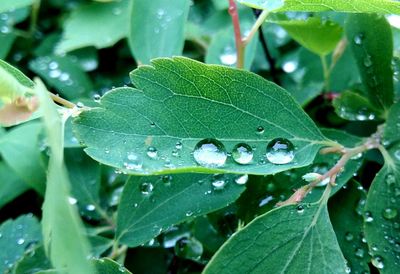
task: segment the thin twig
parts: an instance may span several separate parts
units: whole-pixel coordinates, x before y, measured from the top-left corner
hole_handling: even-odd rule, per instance
[[[41,0],[35,0],[32,5],[31,18],[30,22],[30,26],[29,33],[31,37],[34,33],[36,29],[37,25],[37,21],[39,13],[41,2]]]
[[[244,66],[244,44],[242,43],[241,32],[240,28],[239,17],[236,4],[234,0],[229,0],[229,9],[228,9],[230,16],[231,16],[234,29],[235,39],[236,48],[237,60],[236,64],[237,68],[243,68]]]
[[[260,27],[265,21],[269,13],[269,11],[267,10],[262,10],[264,11],[260,14],[255,23],[252,27],[249,33],[246,37],[242,39],[243,44],[246,45],[249,43],[257,32]]]
[[[76,106],[75,104],[52,93],[50,93],[50,96],[53,101],[62,105],[68,108],[75,108]]]

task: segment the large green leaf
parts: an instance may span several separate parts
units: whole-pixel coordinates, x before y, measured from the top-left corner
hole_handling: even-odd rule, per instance
[[[69,273],[86,273],[90,274],[95,273],[94,268],[88,261],[89,249],[89,245],[87,240],[84,235],[84,229],[77,210],[69,201],[70,193],[70,184],[63,160],[63,125],[60,117],[55,105],[51,100],[45,88],[40,81],[35,89],[39,97],[41,103],[41,107],[49,145],[51,149],[47,179],[45,198],[43,209],[42,229],[45,249],[54,267],[59,270],[63,270]]]
[[[399,229],[400,217],[400,145],[398,144],[390,149],[388,155],[385,155],[385,164],[376,176],[368,192],[364,215],[364,228],[365,234],[370,250],[372,257],[372,264],[379,269],[381,273],[386,274],[386,273],[393,274],[400,272],[400,265],[398,257],[400,250],[400,243],[399,239],[400,235]]]
[[[129,15],[128,8],[129,0],[122,0],[120,1],[105,3],[96,3],[82,4],[75,10],[71,14],[64,24],[64,31],[62,39],[56,49],[59,52],[65,52],[88,46],[93,46],[97,48],[102,48],[111,46],[121,39],[127,36],[129,24],[127,22],[129,21],[128,16]]]
[[[18,177],[12,169],[2,162],[0,162],[0,209],[6,204],[24,192],[29,188],[27,184]]]
[[[332,52],[341,38],[343,30],[340,25],[331,21],[326,21],[322,22],[321,18],[315,17],[311,17],[306,20],[285,20],[275,22],[284,28],[288,32],[290,36],[304,47],[316,54],[324,56]],[[322,36],[325,39],[321,39]]]
[[[201,172],[230,172],[260,174],[269,174],[310,164],[321,146],[333,143],[323,136],[313,122],[286,91],[254,74],[245,71],[214,65],[207,65],[185,58],[155,59],[152,66],[143,66],[132,72],[131,77],[137,89],[129,88],[118,88],[106,94],[100,102],[101,107],[82,112],[74,122],[78,139],[86,144],[85,152],[98,161],[130,173],[170,173],[194,171]],[[253,162],[248,165],[239,165],[229,158],[223,168],[210,168],[198,166],[194,160],[192,153],[196,143],[205,138],[215,138],[222,142],[229,152],[238,143],[245,142],[254,148]],[[288,139],[295,145],[294,162],[282,165],[277,165],[265,160],[267,142],[279,137]],[[154,157],[147,157],[148,147],[159,152]],[[177,141],[181,144],[176,148]]]
[[[384,17],[372,14],[355,14],[349,16],[346,23],[346,32],[349,43],[355,57],[364,87],[370,101],[373,105],[381,109],[388,109],[393,103],[394,92],[393,89],[393,73],[391,64],[393,55],[393,40],[390,26]]]
[[[132,0],[130,19],[130,29],[128,39],[131,51],[136,59],[141,63],[150,63],[150,59],[157,57],[169,57],[182,54],[184,42],[184,26],[188,14],[190,1],[186,0],[154,0],[150,1],[144,0]]]
[[[235,183],[235,179],[240,178],[241,175],[234,176],[230,175],[219,175],[215,176],[211,175],[182,174],[180,175],[169,175],[150,177],[131,177],[125,186],[123,192],[118,210],[117,237],[121,243],[125,244],[131,247],[137,246],[150,240],[162,232],[162,230],[171,226],[200,215],[206,214],[226,206],[236,200],[245,189],[243,185],[239,185]],[[222,185],[220,190],[217,186]]]
[[[397,141],[400,140],[400,122],[399,124],[400,118],[400,102],[399,102],[395,104],[394,104],[389,111],[388,117],[386,123],[385,122],[384,139],[384,143],[388,143],[389,144]]]
[[[38,245],[27,249],[23,257],[18,261],[17,261],[13,270],[13,274],[32,274],[36,273],[41,270],[46,270],[52,268],[50,262],[46,256],[45,251],[43,245]]]
[[[14,220],[9,220],[3,223],[0,227],[0,248],[3,252],[0,252],[0,273],[9,273],[9,272],[19,258],[21,258],[27,248],[40,242],[42,239],[40,231],[40,225],[37,219],[31,215],[23,215]]]
[[[302,273],[306,274],[325,273],[347,273],[345,260],[341,252],[329,219],[326,202],[322,202],[306,205],[292,205],[275,209],[257,218],[231,237],[214,256],[205,269],[204,274],[221,273]]]
[[[0,13],[6,12],[12,10],[25,7],[30,5],[34,3],[36,1],[34,0],[2,0],[0,4]]]
[[[46,174],[45,173],[45,165],[39,147],[38,141],[39,135],[42,131],[42,125],[39,123],[30,123],[28,124],[24,124],[9,131],[4,136],[0,137],[0,153],[4,160],[25,183],[34,189],[39,193],[43,194],[45,189]]]
[[[365,190],[356,181],[351,181],[336,195],[329,201],[329,211],[331,220],[340,246],[351,270],[351,273],[369,273],[369,269],[368,264],[370,260],[370,257],[368,253],[368,247],[363,238],[363,227],[362,208],[356,207],[365,203],[366,194]]]
[[[274,12],[295,11],[324,12],[323,11],[347,12],[360,13],[367,13],[400,14],[400,2],[393,0],[354,0],[350,1],[346,0],[290,0],[237,0],[241,3],[256,8],[269,10]]]

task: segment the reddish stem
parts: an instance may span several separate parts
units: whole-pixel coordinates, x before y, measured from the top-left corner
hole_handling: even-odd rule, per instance
[[[243,68],[244,64],[244,46],[242,40],[240,26],[238,13],[236,4],[234,0],[229,0],[229,8],[228,10],[230,15],[232,19],[234,29],[235,39],[236,48],[237,60],[236,64],[237,68]]]

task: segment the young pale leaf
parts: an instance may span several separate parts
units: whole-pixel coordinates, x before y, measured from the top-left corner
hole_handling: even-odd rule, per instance
[[[34,245],[42,241],[42,237],[40,231],[40,225],[37,219],[31,215],[23,215],[14,220],[9,220],[3,223],[0,227],[0,248],[3,252],[0,252],[0,273],[9,273],[18,259],[22,257],[27,247]]]
[[[340,96],[334,99],[333,104],[336,113],[341,117],[348,120],[353,121],[365,121],[379,119],[382,114],[380,110],[376,109],[370,102],[370,101],[361,94],[353,91],[348,90],[341,93]]]
[[[32,4],[38,0],[1,0],[0,7],[0,13],[6,12],[12,10],[18,9],[21,8],[26,7]]]
[[[23,96],[27,93],[31,92],[33,85],[32,81],[28,78],[21,72],[17,69],[5,62],[0,59],[0,99],[3,103],[10,103],[14,101],[17,97]]]
[[[139,174],[189,172],[230,172],[260,174],[269,174],[310,164],[321,147],[332,142],[325,138],[312,121],[286,91],[256,75],[245,71],[214,65],[207,65],[185,58],[155,59],[151,66],[141,66],[131,74],[132,80],[138,89],[128,88],[118,88],[106,94],[101,101],[101,107],[82,112],[74,122],[74,127],[78,138],[87,145],[86,153],[99,162],[116,167],[126,172]],[[208,157],[202,167],[197,165],[192,154],[197,142],[207,138],[218,139],[223,145],[218,147],[222,157],[226,153],[225,147],[229,153],[236,144],[244,142],[252,147],[254,155],[253,160],[247,165],[236,164],[232,159],[227,159],[224,168],[207,165]],[[269,141],[276,138],[285,138],[295,145],[293,162],[285,164],[274,164],[265,159],[266,147]]]
[[[399,140],[400,140],[400,122],[399,124],[400,118],[400,102],[399,102],[395,104],[394,104],[389,111],[388,117],[386,123],[385,122],[384,135],[384,143],[389,143],[387,144],[393,143]]]
[[[97,48],[105,48],[113,45],[121,39],[127,36],[129,23],[128,15],[129,16],[128,8],[129,0],[122,0],[108,3],[95,3],[83,4],[78,7],[64,23],[64,31],[61,42],[59,44],[56,49],[57,52],[62,53],[89,46],[93,46]]]
[[[23,182],[14,172],[12,169],[2,162],[0,162],[0,209],[6,204],[24,192],[29,189],[28,185]]]
[[[231,237],[214,256],[204,270],[203,274],[224,273],[301,273],[308,274],[323,273],[342,274],[347,273],[345,260],[341,252],[329,219],[326,203],[320,202],[308,205],[292,205],[278,208],[258,217]]]
[[[48,84],[56,89],[59,94],[68,99],[76,99],[93,90],[93,85],[87,73],[80,67],[78,63],[72,61],[72,59],[68,57],[63,57],[52,55],[50,56],[45,56],[39,57],[31,61],[29,64],[30,69],[43,78]]]
[[[45,249],[53,265],[56,269],[65,271],[69,273],[86,273],[90,274],[95,273],[94,267],[88,262],[89,249],[89,245],[87,240],[83,234],[84,229],[76,209],[69,201],[70,193],[70,184],[63,160],[63,127],[62,122],[54,104],[51,100],[46,89],[40,81],[35,88],[41,103],[41,107],[49,145],[51,149],[51,155],[49,161],[45,199],[43,207],[43,212],[42,227]]]
[[[364,87],[370,101],[376,108],[387,110],[393,103],[394,92],[393,91],[393,73],[391,64],[393,55],[393,40],[390,26],[384,17],[373,14],[355,14],[349,16],[346,23],[346,32],[349,43],[355,57]]]
[[[34,189],[40,194],[44,194],[46,177],[45,170],[45,164],[43,161],[38,142],[39,135],[42,131],[42,124],[35,122],[21,125],[12,129],[0,138],[0,154],[4,160],[25,183]]]
[[[393,14],[400,14],[400,3],[395,0],[354,0],[350,1],[346,0],[304,0],[262,0],[237,0],[241,3],[259,9],[266,9],[275,12],[300,11],[307,12],[318,12],[331,11],[338,12],[361,13],[370,13]]]
[[[292,38],[304,47],[316,54],[322,56],[324,56],[332,52],[341,38],[343,30],[340,25],[331,21],[327,21],[323,22],[320,18],[316,17],[311,17],[306,20],[300,20],[274,21],[286,30]],[[321,39],[322,36],[325,39]]]
[[[170,57],[176,55],[182,55],[184,40],[184,27],[188,14],[190,1],[186,0],[154,0],[150,1],[146,0],[132,0],[132,4],[130,8],[130,28],[128,36],[129,45],[132,53],[138,62],[148,64],[150,60],[156,57]]]
[[[235,201],[244,190],[244,186],[234,182],[245,175],[219,175],[181,174],[179,175],[168,175],[152,177],[131,177],[124,188],[118,210],[117,235],[118,241],[130,247],[138,246],[150,240],[162,232],[162,230],[179,223],[197,216],[203,215],[224,207]]]
[[[385,164],[373,181],[368,193],[364,211],[364,228],[365,234],[370,250],[372,257],[371,263],[383,274],[394,274],[400,272],[400,266],[398,257],[400,250],[399,233],[398,229],[400,221],[400,145],[398,144],[389,150],[388,154],[384,155],[385,159]]]
[[[366,193],[364,189],[356,181],[351,181],[336,195],[329,201],[329,212],[333,227],[343,254],[347,261],[352,273],[369,273],[369,265],[370,257],[368,253],[368,247],[363,238],[363,231],[362,206],[365,201]]]

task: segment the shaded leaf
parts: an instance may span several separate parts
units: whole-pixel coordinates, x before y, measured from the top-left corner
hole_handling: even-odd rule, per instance
[[[118,88],[106,94],[101,101],[101,107],[82,112],[74,121],[78,139],[86,144],[85,152],[97,161],[120,169],[129,173],[168,173],[197,171],[214,173],[218,171],[258,174],[269,174],[310,164],[319,148],[333,143],[323,136],[312,121],[286,91],[254,74],[245,71],[212,65],[206,65],[184,58],[153,60],[153,66],[143,66],[133,72],[131,78],[138,89],[128,88]],[[229,158],[224,168],[208,168],[197,166],[191,153],[198,142],[206,138],[215,138],[221,141],[229,152],[238,142],[245,142],[255,148],[253,164],[245,165],[238,165]],[[286,138],[292,142],[296,148],[294,161],[285,165],[276,165],[265,161],[266,144],[276,137]],[[157,149],[157,157],[148,157],[147,149],[151,146]],[[182,148],[176,149],[176,142],[181,142]],[[135,166],[131,163],[135,155]],[[260,128],[264,129],[258,134]]]
[[[113,45],[128,34],[128,13],[129,15],[128,8],[129,0],[123,0],[107,3],[95,3],[83,4],[74,10],[64,24],[64,31],[62,37],[62,39],[56,49],[57,52],[66,52],[89,46],[93,46],[97,48],[105,48]]]
[[[393,73],[391,64],[393,55],[393,40],[390,26],[384,17],[372,14],[355,14],[349,16],[346,22],[346,34],[351,48],[357,64],[364,87],[371,104],[380,109],[387,110],[393,103],[394,92],[393,89]]]
[[[99,272],[97,273],[118,274],[123,273],[130,274],[131,272],[125,268],[125,267],[118,263],[114,261],[109,258],[101,258],[99,259],[94,259],[93,261],[97,271]]]
[[[6,12],[12,10],[29,6],[35,2],[35,0],[2,0],[0,4],[0,13]]]
[[[8,220],[0,226],[0,248],[3,252],[0,252],[0,273],[7,273],[14,265],[17,260],[22,257],[26,249],[36,244],[42,240],[40,225],[37,219],[32,215],[23,215],[14,220]]]
[[[292,205],[279,208],[258,217],[244,228],[233,235],[214,256],[204,270],[204,274],[219,273],[306,273],[310,274],[319,273],[347,273],[345,260],[341,252],[329,219],[326,202],[321,201],[318,203],[300,206]]]
[[[150,240],[172,225],[180,223],[184,221],[216,210],[226,206],[236,200],[240,194],[244,191],[244,187],[239,185],[234,182],[235,176],[223,175],[216,177],[212,175],[183,174],[181,175],[170,175],[150,177],[131,177],[126,184],[123,192],[118,210],[117,233],[117,237],[120,242],[131,247],[136,246]],[[221,189],[214,189],[213,185],[219,182],[226,185]]]
[[[385,122],[384,135],[384,142],[389,144],[397,141],[400,140],[400,102],[399,102],[395,104],[394,104],[389,111],[389,112],[386,123]]]
[[[2,162],[0,162],[0,209],[6,204],[11,201],[15,198],[29,189],[28,185],[23,182],[15,173],[12,169]]]
[[[324,56],[332,52],[341,38],[343,30],[341,26],[338,24],[328,20],[323,22],[320,18],[316,17],[311,17],[306,20],[300,20],[274,21],[286,30],[293,39],[304,47],[316,54],[322,56]],[[322,36],[325,39],[321,39]]]
[[[39,272],[37,271],[46,270],[52,268],[50,262],[46,256],[45,251],[43,247],[43,245],[39,245],[32,248],[29,248],[25,253],[23,257],[17,262],[15,267],[13,270],[13,274],[33,274]]]
[[[176,0],[172,1],[166,0],[154,0],[150,1],[144,0],[132,0],[132,4],[130,7],[130,28],[128,38],[130,49],[135,58],[138,62],[148,64],[150,60],[156,57],[171,57],[177,55],[182,55],[184,40],[184,25],[188,15],[190,1],[184,0]]]
[[[44,114],[43,119],[51,152],[48,171],[45,198],[43,209],[42,229],[45,249],[54,267],[58,270],[64,270],[70,273],[86,273],[90,274],[95,273],[94,269],[87,259],[89,254],[89,245],[87,240],[84,235],[84,229],[78,213],[75,207],[70,204],[68,198],[70,195],[70,184],[63,160],[63,125],[58,113],[55,105],[51,100],[46,89],[40,81],[35,88],[41,103],[41,108]]]

